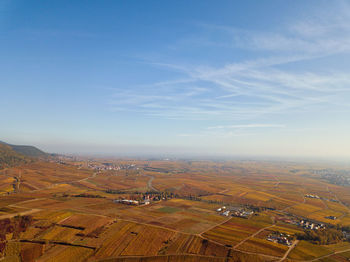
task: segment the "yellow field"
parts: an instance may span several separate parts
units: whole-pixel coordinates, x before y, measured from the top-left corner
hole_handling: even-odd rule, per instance
[[[112,225],[108,232],[106,232],[100,237],[104,240],[100,243],[103,244],[96,254],[96,258],[109,257],[107,256],[130,255],[156,255],[163,246],[164,248],[165,243],[171,239],[176,233],[171,231],[158,228],[150,227],[146,227],[138,224],[120,221]]]
[[[325,217],[330,216],[340,217],[343,213],[337,212],[327,209],[326,210],[318,211],[314,213],[308,215],[307,217],[311,219],[316,219],[314,220],[320,221],[326,223],[333,224],[337,224],[341,222],[338,220],[339,219],[335,220],[328,219]]]
[[[288,257],[288,258],[293,259],[305,260],[320,257],[331,253],[331,250],[322,246],[316,245],[314,245],[308,242],[304,241],[300,241],[296,247],[292,250]]]
[[[105,225],[112,222],[114,220],[110,218],[95,215],[81,214],[75,214],[69,217],[58,223],[61,225],[66,226],[82,227],[81,233],[85,234],[86,235],[90,233],[96,229]]]
[[[41,211],[43,212],[36,213],[33,215],[35,219],[42,220],[50,221],[52,223],[58,223],[58,222],[71,216],[72,214],[71,212],[65,211]]]
[[[288,249],[288,247],[284,245],[276,243],[270,242],[264,239],[252,238],[251,238],[238,247],[238,250],[246,251],[251,252],[269,255],[276,256],[280,257],[284,255],[284,254]]]
[[[288,211],[295,214],[303,216],[306,216],[311,213],[322,210],[324,208],[322,208],[315,206],[307,204],[301,204],[299,205],[298,205],[291,207]]]
[[[62,227],[58,226],[53,226],[53,227],[49,229],[42,234],[39,235],[38,238],[43,239],[60,241],[64,241],[68,242],[70,241],[74,241],[75,238],[77,238],[75,234],[80,233],[80,230],[69,228]]]
[[[342,205],[342,204],[330,201],[329,202],[328,200],[327,205],[329,208],[330,209],[337,212],[344,212],[349,213],[349,209],[348,211],[345,207],[344,209],[344,205]]]
[[[93,250],[85,248],[79,247],[56,246],[52,248],[41,257],[36,260],[36,261],[41,262],[55,262],[60,261],[75,262],[86,261],[87,258],[93,254]]]
[[[266,220],[266,218],[260,221],[258,218],[253,219],[249,219],[237,218],[233,217],[229,221],[210,230],[205,232],[203,236],[209,239],[211,239],[220,243],[233,246],[254,233],[263,228],[270,225]]]
[[[348,215],[344,217],[341,219],[342,224],[345,226],[350,226],[350,215]]]

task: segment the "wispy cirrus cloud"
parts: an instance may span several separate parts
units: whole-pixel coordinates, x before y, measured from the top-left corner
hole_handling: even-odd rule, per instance
[[[183,137],[225,137],[223,138],[233,137],[248,136],[255,135],[259,129],[263,128],[272,129],[278,129],[285,128],[287,125],[279,124],[274,124],[253,123],[249,124],[244,124],[226,125],[210,126],[196,133],[182,133],[177,135]]]
[[[251,121],[263,116],[327,110],[349,110],[345,98],[350,96],[350,70],[345,68],[331,70],[326,66],[306,67],[299,71],[299,66],[306,62],[317,64],[314,60],[337,54],[350,55],[350,8],[346,3],[341,2],[336,15],[327,13],[315,16],[313,20],[297,21],[273,31],[264,31],[256,32],[223,26],[209,25],[202,25],[205,29],[214,31],[218,34],[225,34],[233,50],[242,49],[264,51],[259,57],[252,60],[242,60],[219,66],[215,66],[199,64],[186,65],[167,63],[150,63],[182,74],[181,78],[158,82],[135,88],[131,91],[119,90],[112,97],[110,103],[112,110],[126,110],[149,116],[172,119],[208,120],[223,121]],[[215,46],[215,38],[211,43]]]
[[[255,31],[223,25],[200,24],[198,25],[206,29],[210,32],[215,32],[224,36],[226,46],[237,47],[244,49],[248,49],[279,52],[286,54],[303,54],[307,57],[325,56],[336,53],[346,52],[350,51],[350,8],[349,1],[339,1],[334,1],[332,5],[327,5],[327,9],[314,9],[315,13],[309,13],[294,19],[296,20],[285,23],[281,20],[281,24],[275,26],[274,30],[264,31]],[[221,43],[211,40],[212,45]],[[199,41],[206,42],[201,37]]]
[[[242,125],[237,125],[213,126],[208,127],[207,129],[243,129],[260,128],[282,128],[286,127],[285,125],[277,124],[244,124]]]

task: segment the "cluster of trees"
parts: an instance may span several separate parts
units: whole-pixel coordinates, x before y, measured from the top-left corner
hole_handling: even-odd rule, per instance
[[[105,192],[111,194],[124,194],[129,193],[121,190],[119,190],[107,189]],[[131,193],[134,194],[138,194],[142,192],[135,191]]]
[[[160,199],[164,199],[179,198],[180,196],[171,192],[165,191],[149,191],[145,192],[135,191],[129,191],[115,190],[109,189],[105,191],[106,193],[113,194],[131,195],[135,197],[140,199],[144,199],[148,196],[151,198],[158,197],[160,201]]]
[[[13,233],[12,239],[13,238],[18,238],[21,232],[25,232],[30,225],[31,225],[33,220],[31,216],[17,216],[12,219],[6,219],[0,220],[0,254],[1,252],[2,254],[5,249],[6,245],[6,235],[12,233]]]
[[[193,195],[189,194],[189,195],[182,196],[181,198],[193,201],[203,201],[200,197]]]
[[[315,244],[324,245],[334,244],[342,241],[343,239],[343,235],[342,231],[335,228],[328,228],[325,230],[305,230],[303,234],[298,234],[296,235],[299,240],[304,240],[309,241]]]
[[[91,198],[105,198],[107,197],[99,195],[84,193],[72,195],[65,193],[62,194],[55,194],[52,196],[57,197],[74,197]]]
[[[78,197],[91,198],[106,198],[103,196],[90,194],[84,193],[80,193],[82,194],[72,195],[70,196],[74,197]]]

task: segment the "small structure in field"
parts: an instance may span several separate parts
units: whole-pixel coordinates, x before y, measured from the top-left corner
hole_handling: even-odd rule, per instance
[[[306,194],[305,197],[310,198],[319,199],[321,198],[317,195],[310,194]]]
[[[140,202],[136,200],[124,199],[118,199],[113,201],[116,203],[120,203],[130,205],[139,205]]]
[[[223,206],[217,209],[215,210],[218,212],[224,211],[226,208],[227,207]]]
[[[241,209],[234,211],[232,215],[233,216],[237,217],[246,218],[250,217],[254,212],[251,210],[246,210]]]
[[[277,232],[275,232],[267,236],[267,240],[275,243],[279,243],[284,245],[291,246],[292,244],[292,237],[288,234]]]
[[[299,220],[301,221],[296,224],[297,225],[303,228],[304,229],[317,230],[324,229],[326,228],[324,224],[320,223],[321,224],[314,223],[310,221],[304,220]]]
[[[226,210],[228,211],[226,211],[222,213],[220,214],[224,216],[229,216],[230,211]]]

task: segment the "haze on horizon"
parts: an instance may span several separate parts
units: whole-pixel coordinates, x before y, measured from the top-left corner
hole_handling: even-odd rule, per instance
[[[0,2],[0,58],[1,99],[0,108],[0,140],[15,144],[33,144],[48,152],[120,155],[164,154],[173,155],[189,154],[226,156],[259,156],[339,158],[350,158],[350,3],[346,1],[275,1],[184,1],[30,1],[6,0]]]

